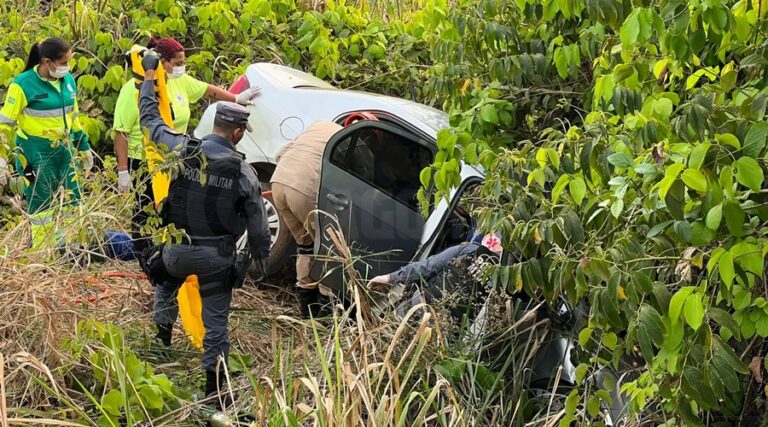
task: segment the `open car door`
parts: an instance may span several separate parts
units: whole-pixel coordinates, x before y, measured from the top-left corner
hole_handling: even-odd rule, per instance
[[[419,177],[421,170],[433,162],[436,146],[394,124],[372,121],[362,121],[340,131],[330,140],[323,155],[318,203],[318,228],[315,244],[315,252],[318,256],[313,265],[311,274],[314,280],[320,280],[338,295],[344,295],[345,286],[341,260],[348,247],[358,277],[364,279],[391,272],[412,260],[420,244],[426,220],[420,215],[417,193],[421,185]],[[339,246],[332,230],[338,230],[346,243]]]

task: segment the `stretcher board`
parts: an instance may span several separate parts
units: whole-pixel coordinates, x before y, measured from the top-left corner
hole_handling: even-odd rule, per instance
[[[197,275],[190,275],[185,281],[178,293],[177,298],[181,320],[186,334],[197,349],[202,349],[205,330],[202,319],[202,302],[199,292],[199,284]],[[149,140],[146,132],[144,132],[144,148],[149,172],[152,178],[151,183],[155,200],[155,207],[158,207],[160,202],[167,197],[170,183],[170,178],[168,174],[156,171],[157,165],[161,163],[163,159],[162,153],[154,142]],[[155,71],[156,83],[156,89],[159,105],[160,114],[164,122],[173,129],[173,117],[170,100],[167,89],[167,76],[162,66]],[[138,88],[143,80],[144,72],[141,61],[146,48],[134,44],[130,52],[131,66]],[[137,93],[137,104],[139,99],[139,93]]]

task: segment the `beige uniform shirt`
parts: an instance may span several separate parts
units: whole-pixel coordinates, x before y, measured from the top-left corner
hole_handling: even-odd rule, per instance
[[[323,152],[329,139],[343,127],[330,121],[317,121],[309,126],[302,134],[282,148],[277,156],[277,166],[271,178],[271,183],[278,183],[289,187],[307,196],[312,200],[316,200],[319,189],[319,178]]]

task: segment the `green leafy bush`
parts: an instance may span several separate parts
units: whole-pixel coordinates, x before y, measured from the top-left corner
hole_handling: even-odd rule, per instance
[[[506,248],[520,261],[499,270],[498,280],[506,289],[589,302],[589,318],[580,334],[579,373],[581,379],[605,365],[622,370],[627,356],[642,361],[622,388],[630,397],[633,414],[650,414],[652,422],[699,424],[716,419],[735,420],[747,395],[745,357],[757,356],[768,330],[764,259],[768,249],[764,162],[768,142],[765,40],[768,2],[738,0],[517,0],[513,2],[425,0],[412,10],[328,0],[323,10],[310,10],[291,0],[204,1],[82,0],[61,2],[49,15],[40,14],[38,1],[11,6],[0,0],[0,91],[21,70],[26,49],[35,41],[56,34],[75,42],[75,73],[84,99],[88,99],[86,127],[94,141],[109,141],[110,118],[119,86],[128,76],[122,69],[121,52],[150,34],[176,36],[189,48],[189,64],[194,75],[216,84],[229,84],[253,61],[278,61],[310,71],[343,87],[360,88],[433,104],[451,112],[453,129],[440,132],[436,162],[422,173],[422,183],[443,196],[459,183],[460,160],[483,165],[488,173],[479,215],[484,228],[502,231]],[[600,406],[609,397],[584,387],[570,395],[565,423],[601,421]]]

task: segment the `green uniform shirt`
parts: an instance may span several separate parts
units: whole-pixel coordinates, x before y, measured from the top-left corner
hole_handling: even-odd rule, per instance
[[[139,111],[137,97],[138,90],[135,85],[135,80],[131,79],[122,87],[116,103],[113,130],[125,133],[128,137],[128,157],[134,159],[144,159],[143,138],[139,120]],[[203,97],[209,85],[186,74],[176,79],[168,79],[168,90],[174,116],[174,130],[181,133],[186,133],[191,115],[189,106]]]
[[[51,81],[42,78],[35,67],[16,77],[8,88],[5,103],[0,111],[0,126],[10,128],[15,127],[17,136],[34,142],[47,143],[68,139],[81,151],[90,149],[87,138],[77,117],[79,113],[77,101],[77,92],[75,80],[69,72],[64,78]]]

